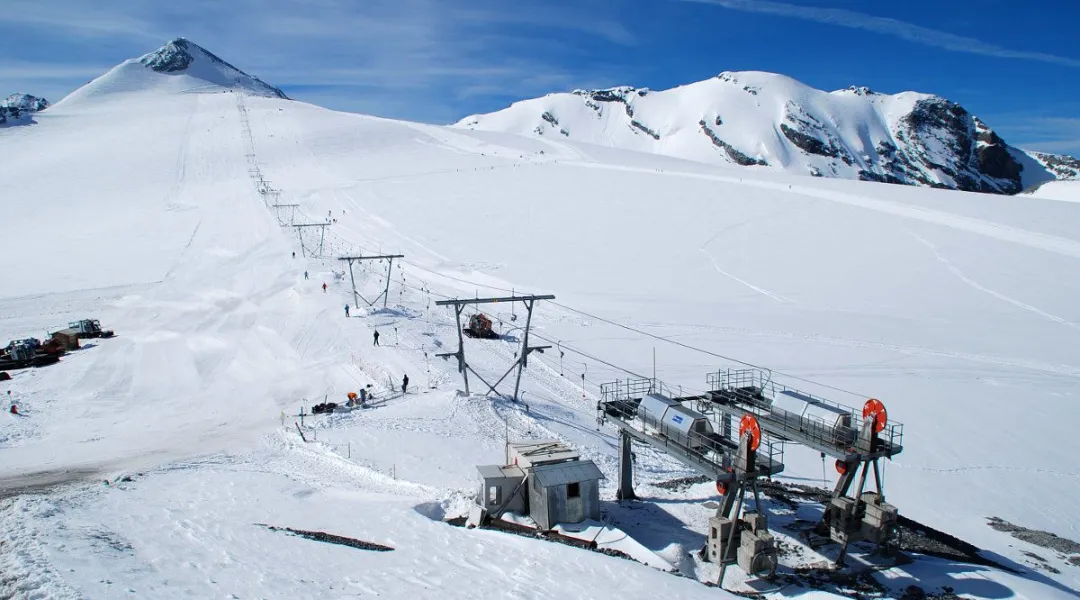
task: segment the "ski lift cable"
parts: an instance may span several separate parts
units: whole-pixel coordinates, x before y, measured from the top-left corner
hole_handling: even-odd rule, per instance
[[[671,344],[690,350],[753,368],[769,370],[775,374],[857,397],[870,397],[865,394],[856,392],[789,373],[775,370],[705,349],[697,347],[595,315],[555,301],[549,301],[554,305],[574,313],[641,335]],[[500,291],[513,293],[514,290],[468,280],[451,275],[437,272],[409,261],[402,261],[422,270],[447,279]]]

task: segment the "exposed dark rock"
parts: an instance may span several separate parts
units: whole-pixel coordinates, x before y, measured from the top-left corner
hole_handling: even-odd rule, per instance
[[[0,125],[25,125],[34,123],[31,117],[33,113],[43,110],[49,106],[48,100],[27,94],[15,93],[0,102]]]
[[[655,141],[660,139],[660,135],[653,130],[636,120],[632,120],[631,125],[639,130],[640,130],[652,137]]]
[[[1007,151],[1003,141],[962,107],[943,98],[931,97],[917,101],[913,110],[900,120],[900,128],[906,131],[910,152],[908,163],[916,171],[937,171],[953,179],[954,186],[944,185],[948,188],[988,193],[1018,193],[1022,187],[1020,178],[1021,166]],[[940,155],[940,150],[936,151],[930,148],[936,142],[948,152],[949,164],[938,163],[931,157]],[[987,142],[980,146],[978,138],[983,138]],[[992,171],[988,172],[981,170],[984,164]]]
[[[758,165],[765,166],[769,163],[763,159],[758,159],[750,157],[735,148],[718,137],[713,130],[709,128],[707,124],[704,120],[700,120],[699,125],[704,134],[708,136],[714,145],[724,150],[732,161],[743,166],[751,166]]]
[[[1032,157],[1058,178],[1061,179],[1075,179],[1080,178],[1080,160],[1071,156],[1065,155],[1056,155],[1037,152],[1031,152]]]
[[[167,44],[157,51],[142,59],[142,63],[152,70],[163,73],[171,73],[183,71],[188,68],[194,59],[188,48],[187,40],[179,39]]]
[[[358,549],[381,552],[393,551],[394,548],[370,542],[324,532],[301,530],[285,527],[278,527],[262,524],[256,524],[272,531],[279,531],[316,541],[346,546]]]
[[[541,116],[543,120],[549,123],[553,126],[558,127],[559,123],[557,119],[549,112],[545,111]]]
[[[847,90],[852,92],[856,95],[861,96],[871,96],[877,94],[867,86],[850,86]]]
[[[795,145],[807,153],[831,157],[838,157],[839,155],[836,149],[831,146],[827,146],[824,142],[816,138],[796,130],[783,122],[780,127],[783,134]]]

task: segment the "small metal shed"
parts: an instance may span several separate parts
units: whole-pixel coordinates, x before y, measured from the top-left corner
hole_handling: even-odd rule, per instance
[[[544,530],[550,529],[557,523],[578,523],[586,519],[600,519],[599,482],[604,476],[598,467],[590,460],[571,460],[565,462],[537,465],[529,468],[529,516]]]
[[[478,502],[487,512],[493,514],[507,512],[524,513],[526,508],[526,500],[524,490],[521,484],[525,477],[525,472],[517,466],[481,465],[477,467],[482,482]]]

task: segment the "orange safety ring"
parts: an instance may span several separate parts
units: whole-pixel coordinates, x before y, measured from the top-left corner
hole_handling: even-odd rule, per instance
[[[745,414],[740,421],[739,434],[740,438],[749,431],[751,437],[748,448],[752,451],[756,451],[760,445],[761,439],[761,430],[757,420],[752,414]]]
[[[724,496],[727,494],[727,482],[716,481],[716,488],[719,495]]]
[[[835,460],[835,468],[837,472],[841,475],[846,474],[848,467],[847,463],[840,459]]]
[[[886,409],[883,403],[877,399],[871,398],[865,403],[862,414],[864,419],[872,418],[874,422],[874,432],[879,433],[885,428],[888,419]]]

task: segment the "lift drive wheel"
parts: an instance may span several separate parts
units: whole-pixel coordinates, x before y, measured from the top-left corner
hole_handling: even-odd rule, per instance
[[[880,433],[885,428],[888,419],[886,409],[882,402],[871,397],[864,405],[862,414],[864,419],[873,419],[874,425],[874,433]]]
[[[751,437],[748,448],[752,451],[756,451],[760,445],[761,437],[761,430],[757,420],[753,415],[747,414],[742,417],[740,423],[739,432],[740,438],[748,432]]]

